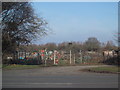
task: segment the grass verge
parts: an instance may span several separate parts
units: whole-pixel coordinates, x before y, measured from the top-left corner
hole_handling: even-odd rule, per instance
[[[87,69],[83,69],[82,71],[94,72],[99,73],[118,73],[116,74],[120,73],[120,67],[114,66],[110,66],[106,67],[95,67]]]
[[[18,69],[30,69],[42,67],[39,65],[19,65],[13,64],[11,65],[4,65],[3,64],[2,69],[5,70]]]
[[[45,67],[57,67],[62,65],[43,65],[45,64],[39,65],[22,65],[12,64],[10,65],[2,65],[2,69],[5,70],[17,70],[30,69],[38,68]]]

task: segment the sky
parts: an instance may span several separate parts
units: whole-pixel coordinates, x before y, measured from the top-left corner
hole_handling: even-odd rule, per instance
[[[43,44],[50,43],[50,42],[58,44],[58,43],[75,41],[78,42],[82,42],[86,41],[89,37],[95,37],[101,42],[106,42],[112,40],[114,43],[115,36],[118,31],[118,3],[116,2],[33,2],[32,5],[38,17],[42,17],[48,22],[48,26],[50,29],[47,36],[40,38],[42,39],[38,39],[33,43],[39,44]]]

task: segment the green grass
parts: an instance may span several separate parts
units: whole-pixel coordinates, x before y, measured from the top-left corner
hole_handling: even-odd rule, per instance
[[[61,66],[59,65],[47,65],[45,66],[44,64],[40,65],[21,65],[14,64],[10,65],[2,65],[2,69],[5,70],[18,70],[27,69],[31,69],[43,67],[48,67]]]
[[[4,65],[1,67],[5,70],[18,69],[29,69],[42,67],[39,65],[16,65],[12,64],[14,65]]]
[[[2,64],[0,64],[0,68],[2,68]]]
[[[97,67],[86,69],[82,70],[85,71],[98,72],[103,72],[106,73],[104,72],[111,73],[119,73],[120,71],[120,67],[114,66],[111,66],[107,67]]]

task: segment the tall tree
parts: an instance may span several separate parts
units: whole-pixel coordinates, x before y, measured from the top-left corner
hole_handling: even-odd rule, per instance
[[[105,46],[104,49],[107,50],[114,50],[115,48],[115,46],[112,41],[108,41]]]
[[[27,2],[3,2],[2,5],[2,13],[1,11],[2,19],[1,18],[2,22],[1,24],[0,24],[2,28],[2,46],[3,46],[2,48],[3,54],[7,51],[8,53],[8,51],[12,52],[16,50],[17,45],[23,44],[27,44],[29,43],[38,36],[41,36],[46,34],[47,28],[47,22],[41,18],[38,18],[35,14],[33,9],[31,5],[31,3]]]
[[[47,48],[47,50],[51,50],[52,51],[57,49],[57,47],[55,43],[47,43],[46,45],[45,43],[45,48]]]
[[[98,38],[92,37],[88,38],[88,39],[84,44],[85,48],[89,51],[94,50],[92,51],[96,51],[99,50],[100,46],[100,42],[96,39]]]

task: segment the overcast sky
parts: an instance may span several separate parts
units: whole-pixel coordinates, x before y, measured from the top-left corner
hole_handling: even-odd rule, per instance
[[[58,43],[60,43],[66,41],[76,41],[83,42],[89,38],[87,37],[96,37],[99,41],[104,42],[111,40],[114,41],[115,37],[113,36],[117,33],[118,29],[118,3],[116,2],[37,2],[32,4],[36,14],[40,17],[42,17],[47,21],[49,26],[52,30],[50,31],[53,33],[49,33],[48,36],[44,37],[40,40],[39,39],[34,43],[39,44],[43,44],[51,42]]]

